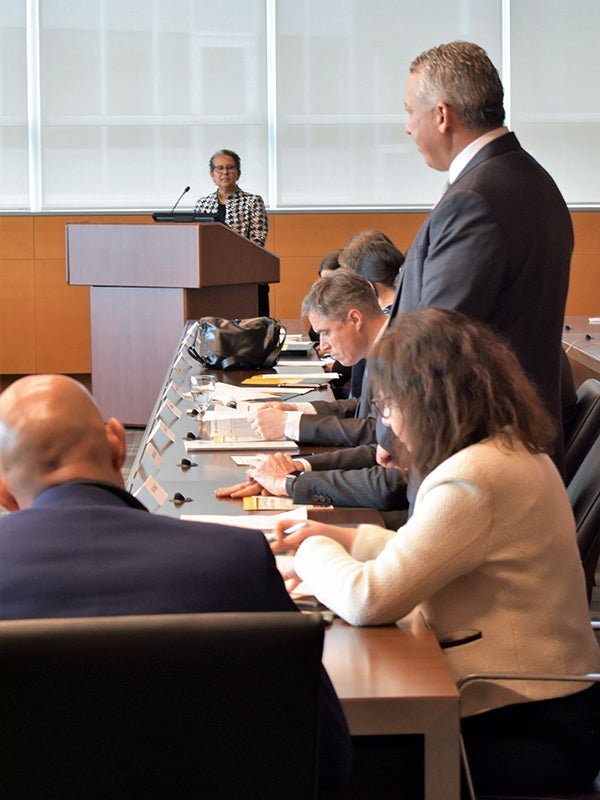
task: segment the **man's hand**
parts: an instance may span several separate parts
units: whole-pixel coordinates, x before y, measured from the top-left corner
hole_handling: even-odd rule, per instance
[[[303,541],[312,536],[325,536],[341,544],[346,550],[350,551],[357,533],[357,529],[338,526],[312,521],[308,521],[292,533],[286,534],[286,529],[293,527],[290,521],[280,520],[274,528],[275,539],[271,544],[271,548],[274,553],[287,552],[295,552]]]
[[[293,403],[278,401],[270,401],[268,402],[262,403],[262,408],[269,408],[278,409],[282,411],[297,411],[298,409],[297,404]]]
[[[264,440],[276,440],[282,438],[285,434],[285,427],[287,416],[287,412],[278,408],[268,407],[263,406],[248,416],[248,418],[253,430]]]
[[[227,487],[218,488],[215,493],[217,497],[224,497],[241,498],[254,495],[269,494],[259,483],[251,479],[250,480]]]
[[[268,493],[278,496],[287,496],[285,485],[287,474],[298,469],[302,470],[304,466],[299,462],[295,462],[289,454],[285,453],[275,453],[267,456],[262,455],[257,457],[253,465],[247,472],[248,476],[265,488]]]

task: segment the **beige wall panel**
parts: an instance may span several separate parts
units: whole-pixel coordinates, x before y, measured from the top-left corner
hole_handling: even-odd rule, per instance
[[[280,318],[299,318],[302,300],[318,275],[317,270],[319,259],[298,257],[300,258],[284,258],[280,260],[281,278],[280,284],[270,286],[271,314]]]
[[[319,261],[330,250],[342,248],[350,236],[367,228],[375,228],[385,233],[404,251],[408,248],[425,215],[421,214],[387,213],[367,213],[330,214],[286,214],[276,215],[276,227],[273,237],[273,251],[282,258],[292,256],[311,256]]]
[[[29,259],[33,258],[33,217],[25,217],[0,216],[0,259]]]
[[[594,254],[575,254],[572,263],[568,296],[566,308],[566,315],[600,316],[600,251]]]
[[[34,309],[34,266],[32,260],[0,260],[0,374],[19,374],[35,372],[35,333],[36,323]]]
[[[575,244],[572,262],[569,290],[566,313],[570,315],[579,315],[600,316],[600,212],[589,212],[572,212],[572,216],[575,235]]]
[[[59,259],[37,259],[35,263],[35,312],[37,331],[36,372],[87,373],[91,372],[89,308],[89,287],[69,286],[66,281],[66,271],[64,258]]]
[[[0,216],[0,374],[27,373],[42,370],[89,372],[89,300],[87,287],[70,287],[66,284],[65,243],[65,226],[67,222],[150,222],[149,215],[68,215],[20,216]],[[281,284],[271,286],[271,312],[281,318],[292,318],[298,315],[301,301],[315,277],[320,259],[329,251],[343,246],[351,234],[366,228],[377,228],[388,234],[402,251],[407,249],[426,213],[379,212],[375,213],[277,213],[269,215],[270,229],[266,247],[281,258]],[[575,231],[575,244],[567,309],[568,315],[600,315],[600,211],[576,212],[572,213]]]
[[[577,253],[600,253],[600,212],[590,211],[575,211],[571,213],[575,234],[575,249]]]

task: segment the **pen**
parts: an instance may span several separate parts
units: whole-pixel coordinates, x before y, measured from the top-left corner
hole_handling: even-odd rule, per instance
[[[288,535],[297,531],[307,525],[307,521],[303,521],[298,523],[297,523],[286,529],[282,532],[286,535]]]
[[[315,389],[313,390],[325,388],[328,385],[323,383],[315,384],[298,384],[300,383],[292,384],[281,383],[277,384],[277,388],[290,388]]]

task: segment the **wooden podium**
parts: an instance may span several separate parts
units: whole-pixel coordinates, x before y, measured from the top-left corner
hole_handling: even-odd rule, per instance
[[[203,223],[97,224],[70,224],[66,225],[67,253],[67,279],[69,284],[90,286],[92,389],[104,417],[117,416],[124,424],[145,426],[186,320],[211,315],[233,318],[257,316],[257,284],[279,282],[279,258],[218,222]]]

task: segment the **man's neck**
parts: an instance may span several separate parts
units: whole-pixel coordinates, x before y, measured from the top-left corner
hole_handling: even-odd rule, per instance
[[[487,131],[475,133],[465,141],[461,148],[450,163],[448,174],[448,179],[450,184],[454,181],[466,166],[477,153],[490,142],[508,133],[508,129],[504,126]]]

